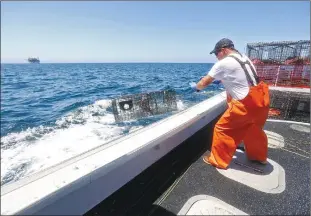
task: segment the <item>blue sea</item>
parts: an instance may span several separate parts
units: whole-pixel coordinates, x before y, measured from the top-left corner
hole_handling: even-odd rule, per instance
[[[119,137],[188,108],[222,91],[221,87],[212,84],[202,92],[197,93],[192,91],[189,86],[189,82],[193,81],[197,82],[199,78],[208,72],[213,64],[163,63],[108,63],[84,64],[1,64],[1,184],[12,182],[51,166],[98,146],[103,145]],[[135,120],[116,124],[111,109],[111,100],[124,95],[156,91],[174,89],[177,94],[178,111],[164,115]]]

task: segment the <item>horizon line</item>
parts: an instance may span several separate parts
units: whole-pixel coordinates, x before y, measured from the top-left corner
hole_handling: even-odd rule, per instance
[[[19,62],[1,62],[1,64],[31,64],[29,65],[36,64],[148,64],[152,63],[159,64],[166,64],[164,63],[171,64],[213,64],[216,62],[43,62],[37,63]]]

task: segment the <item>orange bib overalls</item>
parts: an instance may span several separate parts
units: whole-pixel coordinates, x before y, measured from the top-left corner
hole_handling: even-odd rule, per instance
[[[270,101],[268,85],[263,82],[258,83],[259,81],[258,77],[255,72],[255,70],[249,61],[245,62],[242,62],[237,58],[233,56],[228,56],[237,60],[245,72],[248,81],[250,85],[250,89],[248,94],[243,100],[233,100],[230,96],[227,98],[228,108],[216,124],[214,129],[212,146],[210,155],[207,159],[209,163],[218,168],[226,169],[230,163],[237,148],[241,141],[244,141],[245,151],[249,160],[266,161],[267,157],[268,147],[267,137],[263,129],[263,127],[268,117],[269,107]],[[256,81],[256,85],[252,80],[244,64],[249,64]]]

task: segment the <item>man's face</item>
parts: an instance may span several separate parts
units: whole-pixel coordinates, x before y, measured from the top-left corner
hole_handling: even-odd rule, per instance
[[[220,50],[216,51],[216,53],[215,54],[218,60],[222,60],[224,58],[228,55],[228,51],[227,48],[221,48]]]
[[[221,49],[216,51],[215,54],[218,60],[220,60],[224,58],[224,52],[223,54],[224,50],[222,47]]]

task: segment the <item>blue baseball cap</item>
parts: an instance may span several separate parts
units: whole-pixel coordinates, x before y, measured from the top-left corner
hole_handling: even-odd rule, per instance
[[[235,50],[233,42],[229,39],[228,38],[224,38],[222,39],[216,43],[215,48],[209,53],[211,54],[215,53],[215,54],[222,48],[231,48]]]

